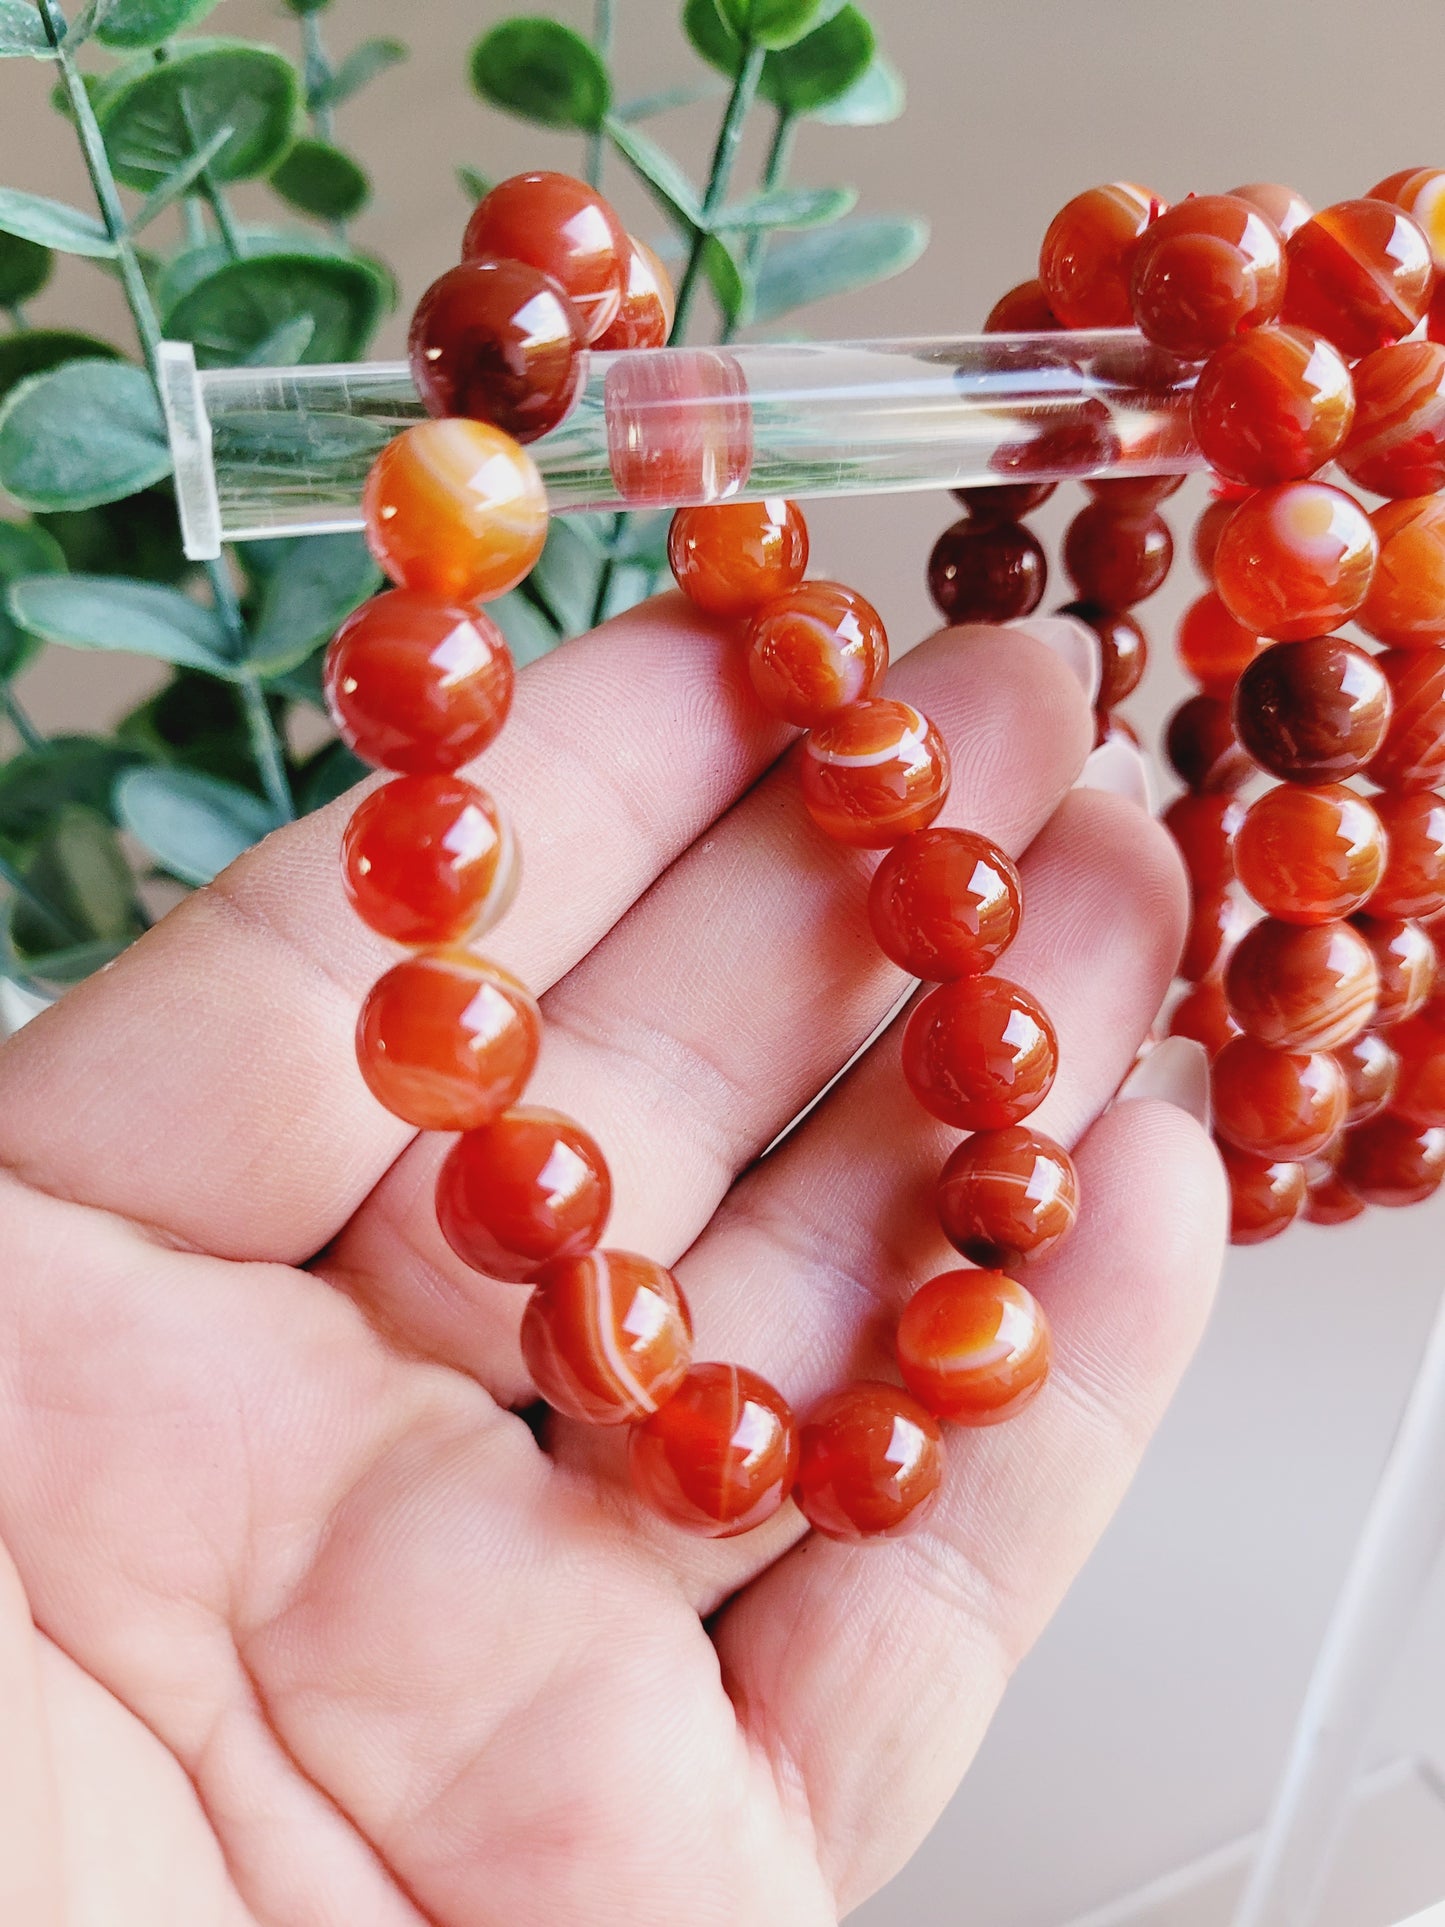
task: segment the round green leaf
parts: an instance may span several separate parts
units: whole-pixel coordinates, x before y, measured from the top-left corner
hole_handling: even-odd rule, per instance
[[[740,71],[743,59],[742,45],[719,11],[717,0],[684,0],[683,26],[690,43],[703,60],[731,78]]]
[[[591,45],[576,32],[556,21],[544,18],[520,17],[500,22],[476,44],[470,61],[474,89],[494,106],[543,125],[594,130],[601,125],[611,103],[611,85],[605,64]]]
[[[0,338],[0,400],[24,379],[76,360],[120,359],[120,350],[96,337],[72,330],[37,329],[20,331]]]
[[[57,543],[69,568],[77,573],[102,574],[123,572],[130,577],[168,584],[178,582],[190,569],[182,549],[174,495],[168,487],[145,490],[113,503],[85,510],[43,514],[39,519],[41,526]]]
[[[40,15],[30,0],[0,0],[0,58],[11,57],[52,58],[53,50]]]
[[[876,54],[871,64],[853,85],[830,102],[812,110],[812,118],[831,125],[865,126],[878,125],[896,120],[903,112],[906,104],[906,90],[901,74],[880,54]]]
[[[114,501],[158,482],[172,471],[171,457],[160,408],[148,374],[119,361],[75,360],[20,382],[0,408],[0,484],[20,505],[35,510],[78,509]]]
[[[0,839],[11,847],[29,844],[67,804],[80,804],[102,813],[109,812],[115,779],[140,759],[137,749],[99,736],[56,736],[35,749],[23,749],[0,766]]]
[[[783,111],[805,115],[834,102],[847,93],[868,70],[876,50],[874,31],[866,18],[855,6],[847,5],[799,41],[766,57],[759,91]]]
[[[27,575],[64,572],[67,566],[65,556],[53,538],[34,524],[0,523],[0,584]],[[14,622],[7,609],[0,603],[0,679],[12,679],[39,651],[41,642]]]
[[[224,127],[232,130],[211,162],[212,175],[223,182],[266,174],[290,148],[300,107],[300,84],[290,63],[278,50],[237,41],[208,40],[185,43],[162,65],[143,54],[107,80],[96,105],[115,175],[126,185],[145,192],[153,191]]]
[[[301,359],[315,364],[359,360],[389,305],[389,285],[368,260],[338,255],[313,254],[299,249],[226,262],[197,282],[167,308],[163,318],[168,337],[192,341],[201,367],[233,366],[248,361],[280,329],[304,316],[313,326]]]
[[[328,142],[310,137],[298,138],[270,177],[272,187],[290,204],[305,213],[327,221],[349,221],[367,204],[372,189],[366,171],[347,153]]]
[[[813,28],[825,11],[824,0],[716,0],[718,9],[735,35],[742,41],[748,40],[770,49],[780,49],[793,44]]]
[[[26,904],[16,905],[10,932],[23,960],[31,961],[59,948],[58,938],[124,943],[139,934],[133,876],[111,824],[99,811],[70,803],[47,825],[25,870],[26,879],[46,902],[53,904],[65,923],[58,929]]]
[[[183,882],[197,887],[207,884],[228,865],[278,825],[272,809],[254,793],[195,770],[144,765],[124,773],[115,786],[115,810],[122,826],[135,835],[162,869]]]
[[[49,280],[53,269],[53,255],[48,248],[31,240],[0,232],[0,305],[12,307],[39,293]]]
[[[27,631],[66,646],[145,655],[235,679],[239,666],[227,656],[227,634],[216,612],[169,588],[112,576],[65,575],[59,576],[29,575],[13,581],[7,594],[11,616]]]
[[[183,29],[194,25],[215,6],[217,0],[111,0],[95,29],[95,38],[109,46],[128,49],[157,46]]]
[[[263,579],[256,613],[252,624],[248,663],[264,676],[276,676],[302,663],[380,584],[380,571],[360,535],[339,534],[303,537],[272,545],[282,551]]]

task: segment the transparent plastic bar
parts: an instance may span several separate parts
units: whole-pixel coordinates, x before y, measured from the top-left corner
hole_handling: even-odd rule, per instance
[[[800,498],[1034,480],[1176,472],[1205,466],[1189,431],[1189,397],[1198,368],[1124,331],[665,349],[589,355],[582,394],[563,424],[530,446],[556,510],[650,508],[779,494]],[[188,555],[214,558],[224,541],[357,529],[366,470],[385,442],[424,413],[404,363],[198,370],[189,344],[165,343],[161,354],[162,386]]]

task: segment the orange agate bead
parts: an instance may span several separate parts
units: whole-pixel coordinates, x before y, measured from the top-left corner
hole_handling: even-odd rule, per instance
[[[510,177],[491,189],[475,208],[464,235],[463,262],[487,256],[524,263],[550,277],[564,291],[582,320],[584,342],[595,342],[614,321],[622,303],[629,241],[609,203],[582,181],[557,172],[537,171]]]
[[[669,272],[655,252],[635,236],[628,235],[624,288],[619,312],[593,344],[601,352],[663,347],[667,343],[674,320],[675,296]]]
[[[507,1282],[524,1282],[552,1261],[582,1256],[598,1242],[611,1210],[612,1184],[606,1161],[595,1139],[571,1119],[545,1108],[519,1108],[506,1111],[489,1124],[465,1133],[452,1147],[437,1179],[436,1206],[439,1225],[450,1247],[472,1268]]]
[[[1038,1260],[1052,1251],[1074,1226],[1079,1209],[1079,1185],[1074,1163],[1062,1146],[1042,1134],[1022,1125],[1000,1130],[977,1133],[954,1149],[940,1172],[936,1195],[939,1223],[950,1243],[972,1262],[986,1269],[1012,1268],[1020,1262]]]
[[[1165,204],[1145,189],[1132,183],[1120,182],[1090,189],[1068,202],[1049,225],[1040,254],[1039,277],[1050,310],[1068,328],[1126,328],[1133,323],[1129,284],[1135,249],[1147,226],[1164,211]]]
[[[1389,1043],[1399,1059],[1399,1072],[1391,1108],[1400,1117],[1419,1128],[1445,1126],[1445,997],[1435,997],[1390,1032]]]
[[[1269,182],[1255,182],[1229,189],[1231,197],[1246,201],[1260,210],[1273,224],[1285,241],[1314,216],[1314,209],[1292,188],[1285,184]]]
[[[944,1470],[941,1431],[931,1414],[906,1392],[891,1384],[858,1380],[818,1402],[802,1422],[795,1499],[811,1526],[831,1538],[847,1542],[902,1535],[916,1528],[930,1512]]]
[[[1344,1149],[1342,1140],[1337,1146],[1329,1147],[1325,1152],[1305,1161],[1306,1195],[1303,1215],[1307,1222],[1327,1226],[1348,1222],[1361,1215],[1367,1208],[1364,1201],[1340,1175],[1337,1165]]]
[[[620,498],[635,506],[717,502],[739,491],[748,478],[752,458],[752,430],[746,378],[737,357],[720,350],[696,349],[661,357],[623,355],[611,364],[604,379],[604,407],[611,473]]]
[[[510,711],[515,671],[504,635],[481,609],[412,590],[392,590],[363,603],[340,627],[326,655],[325,690],[329,710],[344,741],[365,761],[409,775],[448,774],[475,758],[494,740]]]
[[[1368,774],[1375,783],[1390,790],[1432,789],[1445,780],[1445,648],[1385,652],[1374,660],[1390,684],[1393,700],[1391,722],[1383,744],[1369,765]]]
[[[1431,495],[1445,485],[1445,345],[1429,340],[1400,342],[1367,355],[1355,368],[1356,413],[1353,428],[1339,456],[1339,464],[1360,487],[1393,498]]]
[[[1379,557],[1369,591],[1355,618],[1367,633],[1396,649],[1422,649],[1445,641],[1445,501],[1433,495],[1383,503],[1370,514],[1379,545]]]
[[[1322,337],[1297,328],[1267,328],[1243,335],[1219,348],[1199,375],[1190,407],[1196,439],[1212,468],[1232,481],[1257,488],[1307,477],[1332,459],[1344,443],[1356,412],[1350,368],[1335,348]]]
[[[874,934],[884,953],[911,975],[936,982],[988,971],[1013,941],[1022,916],[1022,887],[1017,868],[1004,851],[982,836],[964,830],[936,828],[917,833],[894,846],[876,870],[869,893],[869,915]]]
[[[886,631],[877,610],[860,594],[838,583],[818,580],[803,583],[759,608],[749,628],[745,644],[746,664],[756,694],[769,713],[801,728],[817,728],[877,691],[888,668],[889,648]]]
[[[1250,920],[1246,906],[1234,891],[1228,888],[1196,890],[1192,891],[1190,924],[1178,966],[1178,974],[1190,982],[1201,983],[1218,974]]]
[[[1190,196],[1150,223],[1135,247],[1129,284],[1134,321],[1148,339],[1185,359],[1202,360],[1240,331],[1258,328],[1277,314],[1284,294],[1285,262],[1283,242],[1275,226],[1249,200],[1227,195]]]
[[[1241,1034],[1230,1016],[1222,987],[1216,980],[1194,984],[1174,1007],[1169,1024],[1169,1035],[1189,1037],[1203,1045],[1212,1059],[1233,1036]]]
[[[905,1028],[902,1046],[903,1073],[916,1098],[931,1114],[960,1130],[1003,1130],[1027,1117],[1047,1095],[1057,1071],[1058,1045],[1053,1026],[1037,1000],[1016,984],[992,975],[958,979],[936,987],[916,1005]]]
[[[1315,330],[1334,343],[1348,358],[1357,359],[1410,333],[1428,309],[1434,278],[1429,242],[1418,225],[1397,207],[1377,199],[1354,199],[1328,206],[1297,230],[1287,242],[1288,272],[1283,313],[1287,322]]]
[[[1236,620],[1257,634],[1284,640],[1319,636],[1350,617],[1366,598],[1379,549],[1374,529],[1363,509],[1346,492],[1321,482],[1299,481],[1257,491],[1237,507],[1221,533],[1215,557],[1215,579],[1219,596]]]
[[[1389,1110],[1347,1134],[1338,1172],[1345,1183],[1367,1203],[1392,1208],[1423,1202],[1438,1190],[1445,1176],[1445,1128],[1416,1125]]]
[[[910,1392],[937,1418],[969,1426],[984,1426],[1007,1420],[1023,1409],[1040,1392],[1052,1361],[1049,1326],[1042,1307],[1025,1288],[998,1271],[954,1270],[935,1277],[914,1294],[900,1316],[896,1340],[899,1369]]]
[[[1252,804],[1234,840],[1234,860],[1237,879],[1267,914],[1291,923],[1316,924],[1351,915],[1366,903],[1378,887],[1386,862],[1385,835],[1378,816],[1365,799],[1338,783],[1305,789],[1281,784]]]
[[[1201,595],[1186,611],[1179,626],[1176,648],[1182,668],[1199,683],[1205,694],[1227,701],[1238,678],[1262,647],[1261,634],[1237,621],[1216,592]],[[1234,503],[1217,504],[1233,516]]]
[[[1235,878],[1233,842],[1246,817],[1246,806],[1237,796],[1226,793],[1180,795],[1165,811],[1162,820],[1174,838],[1197,895],[1207,895],[1224,889]]]
[[[1388,838],[1388,853],[1383,878],[1366,906],[1371,916],[1429,919],[1445,908],[1445,798],[1431,789],[1406,792],[1385,792],[1373,801]]]
[[[780,1394],[756,1373],[736,1365],[708,1363],[692,1367],[667,1403],[629,1434],[629,1466],[633,1485],[641,1497],[671,1523],[709,1537],[731,1537],[761,1524],[779,1509],[794,1485],[799,1460],[796,1420]]]
[[[515,896],[519,860],[510,826],[486,791],[449,774],[400,776],[365,798],[355,810],[342,839],[342,879],[354,910],[373,930],[395,941],[416,946],[454,945],[482,935],[499,921]]]
[[[1213,1060],[1210,1078],[1214,1123],[1217,1134],[1238,1148],[1268,1159],[1301,1159],[1318,1151],[1330,1142],[1345,1122],[1348,1105],[1346,1080],[1341,1066],[1329,1052],[1298,1053],[1276,1050],[1246,1035],[1228,1041]]]
[[[548,522],[546,495],[534,463],[518,443],[487,422],[445,418],[418,423],[391,440],[378,456],[366,480],[363,505],[368,545],[385,573],[402,587],[461,603],[498,597],[513,588],[531,571],[545,544]]]
[[[1335,1050],[1334,1055],[1345,1079],[1348,1101],[1345,1122],[1349,1128],[1366,1121],[1390,1105],[1398,1083],[1401,1062],[1391,1043],[1377,1031],[1368,1029]]]
[[[1240,677],[1233,700],[1233,714],[1240,741],[1256,763],[1287,782],[1307,784],[1342,780],[1362,771],[1384,742],[1391,715],[1391,688],[1377,663],[1364,651],[1336,636],[1321,635],[1265,648]]]
[[[808,735],[803,745],[799,779],[805,808],[821,830],[835,840],[858,847],[884,848],[928,826],[943,807],[950,784],[950,763],[945,743],[930,720],[908,704],[885,698],[859,700]]]
[[[994,304],[983,325],[984,334],[1053,332],[1060,330],[1061,324],[1050,307],[1042,282],[1037,279],[1030,279],[1013,287]]]
[[[798,586],[807,568],[808,536],[804,516],[794,503],[777,497],[760,502],[718,504],[677,510],[668,537],[668,559],[676,583],[693,604],[707,614],[725,618],[751,616],[766,602]]]
[[[688,1374],[692,1350],[692,1323],[680,1288],[669,1270],[645,1257],[621,1251],[598,1251],[553,1260],[539,1271],[523,1317],[520,1340],[523,1358],[539,1394],[555,1409],[574,1420],[607,1425],[635,1422],[656,1413],[675,1393]]]
[[[1231,1204],[1230,1242],[1236,1246],[1262,1243],[1282,1234],[1299,1215],[1306,1200],[1306,1176],[1304,1166],[1296,1161],[1270,1159],[1225,1143],[1217,1145],[1229,1185]]]
[[[1370,190],[1370,199],[1389,201],[1404,210],[1425,234],[1436,270],[1445,269],[1445,171],[1429,168],[1401,170],[1383,180]]]
[[[1247,931],[1233,951],[1225,970],[1225,991],[1231,1016],[1244,1032],[1280,1050],[1312,1052],[1344,1044],[1372,1021],[1378,989],[1378,970],[1370,948],[1356,930],[1344,922],[1302,925],[1267,919]]]
[[[421,1130],[468,1131],[489,1123],[517,1100],[533,1070],[540,1046],[541,1014],[528,988],[501,967],[461,950],[427,950],[393,967],[374,984],[362,1007],[357,1028],[357,1056],[364,1080],[378,1101],[406,1122]]]
[[[1375,1021],[1379,1029],[1397,1025],[1420,1009],[1432,995],[1437,975],[1437,955],[1434,940],[1421,924],[1408,919],[1356,916],[1352,922],[1374,953],[1380,976]]]

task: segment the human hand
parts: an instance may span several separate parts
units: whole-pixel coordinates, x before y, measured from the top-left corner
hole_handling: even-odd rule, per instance
[[[366,1093],[351,1048],[359,999],[393,955],[350,914],[337,875],[344,804],[276,835],[0,1052],[0,1540],[15,1562],[0,1597],[0,1917],[18,1927],[483,1927],[823,1927],[882,1883],[912,1851],[964,1773],[1011,1668],[1042,1628],[1115,1505],[1198,1334],[1223,1247],[1224,1185],[1203,1129],[1160,1101],[1110,1102],[1166,990],[1183,931],[1185,888],[1167,837],[1125,798],[1071,787],[1093,740],[1087,700],[1063,659],[1025,633],[972,629],[935,638],[898,665],[890,684],[938,720],[955,756],[946,815],[1025,853],[1026,922],[1006,969],[1042,998],[1060,1033],[1061,1074],[1037,1122],[1077,1149],[1085,1206],[1067,1244],[1029,1274],[1055,1325],[1054,1376],[1020,1419],[987,1432],[952,1431],[940,1504],[914,1536],[856,1549],[807,1535],[794,1508],[738,1540],[696,1541],[633,1503],[618,1433],[553,1420],[535,1437],[517,1332],[526,1293],[467,1271],[437,1233],[431,1195],[446,1140],[414,1137]],[[774,726],[746,693],[732,640],[670,597],[531,667],[482,778],[517,824],[527,866],[516,908],[486,948],[545,995],[547,1037],[534,1091],[600,1137],[618,1189],[607,1243],[675,1261],[695,1317],[698,1353],[759,1368],[799,1410],[846,1377],[886,1373],[891,1322],[911,1288],[952,1263],[927,1195],[950,1136],[911,1100],[890,1031],[772,1157],[757,1156],[879,1024],[904,986],[867,934],[863,859],[811,829]]]

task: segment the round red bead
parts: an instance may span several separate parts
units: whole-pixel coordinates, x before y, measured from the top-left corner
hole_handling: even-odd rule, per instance
[[[1234,949],[1225,970],[1225,990],[1231,1016],[1245,1033],[1280,1050],[1311,1052],[1342,1045],[1372,1022],[1378,990],[1378,972],[1373,953],[1358,932],[1344,922],[1298,925],[1267,918],[1246,932]]]
[[[1190,790],[1200,793],[1230,793],[1245,785],[1255,772],[1255,766],[1235,735],[1229,704],[1219,699],[1202,693],[1190,698],[1173,713],[1167,726],[1165,746],[1170,765]]]
[[[1333,458],[1344,443],[1355,414],[1353,383],[1347,363],[1329,341],[1302,329],[1269,328],[1239,337],[1217,350],[1200,374],[1191,403],[1193,428],[1200,447],[1213,469],[1235,482],[1260,488],[1309,476]]]
[[[1000,622],[1018,619],[1032,612],[1042,599],[1047,579],[1047,561],[1038,539],[1021,524],[989,521],[981,523],[971,516],[953,523],[938,539],[929,558],[927,577],[930,594],[943,616],[951,622]]]
[[[1445,778],[1445,649],[1433,648],[1404,651],[1388,651],[1374,659],[1388,680],[1393,698],[1391,721],[1384,741],[1368,768],[1371,779],[1385,789],[1399,790],[1436,788]]]
[[[423,295],[410,326],[409,355],[413,380],[429,413],[439,417],[466,417],[491,423],[520,442],[533,441],[559,424],[574,404],[583,384],[583,331],[579,316],[557,284],[536,269],[516,260],[484,258],[468,261],[444,274]]]
[[[1379,989],[1374,1023],[1381,1029],[1396,1025],[1419,1010],[1433,994],[1437,972],[1437,955],[1434,940],[1421,924],[1407,919],[1358,916],[1353,924],[1373,951],[1379,973]]]
[[[1377,1114],[1389,1105],[1396,1089],[1399,1073],[1399,1059],[1391,1044],[1375,1030],[1367,1030],[1337,1048],[1333,1054],[1344,1075],[1348,1098],[1345,1124],[1354,1126]]]
[[[1386,792],[1373,800],[1386,832],[1389,847],[1383,878],[1366,907],[1372,916],[1426,919],[1445,909],[1445,798],[1431,789],[1406,792]]]
[[[1359,362],[1354,371],[1356,410],[1353,428],[1339,455],[1340,466],[1361,487],[1390,498],[1429,495],[1445,486],[1445,346],[1428,340],[1401,342],[1375,351]]]
[[[903,1074],[923,1107],[944,1122],[962,1130],[997,1130],[1018,1123],[1044,1099],[1056,1075],[1058,1048],[1053,1026],[1036,999],[1015,983],[990,975],[961,979],[938,986],[917,1004],[906,1025],[902,1047]]]
[[[517,1101],[534,1067],[540,1046],[541,1016],[526,986],[498,966],[458,949],[423,952],[388,971],[373,987],[362,1007],[357,1028],[357,1055],[361,1071],[374,1096],[398,1117],[421,1130],[466,1131],[485,1125]]]
[[[1074,1226],[1079,1210],[1079,1184],[1073,1161],[1061,1145],[1024,1125],[976,1133],[952,1151],[939,1176],[936,1199],[940,1225],[950,1243],[972,1262],[987,1269],[1012,1268],[1021,1262],[1038,1260],[1052,1251]]]
[[[1009,290],[991,309],[984,323],[983,333],[1029,333],[1058,331],[1062,325],[1051,309],[1042,283],[1037,279],[1030,279]]]
[[[1193,983],[1201,983],[1217,975],[1223,968],[1236,942],[1249,923],[1248,911],[1239,896],[1230,888],[1202,889],[1195,887],[1192,892],[1190,924],[1178,966],[1178,975]]]
[[[1425,649],[1445,640],[1445,500],[1433,496],[1382,503],[1370,517],[1379,545],[1379,556],[1369,592],[1355,619],[1367,633],[1398,649]]]
[[[1239,505],[1223,529],[1216,552],[1214,570],[1218,595],[1238,622],[1259,634],[1282,640],[1319,636],[1354,614],[1368,593],[1378,551],[1375,530],[1363,509],[1345,492],[1325,483],[1300,481],[1258,491]]]
[[[1022,915],[1022,888],[1017,868],[1004,851],[981,835],[958,829],[928,829],[909,837],[889,851],[875,873],[869,893],[869,914],[874,934],[885,953],[911,975],[938,982],[988,971],[1013,941]]]
[[[1177,651],[1182,668],[1199,683],[1205,694],[1227,701],[1241,673],[1259,652],[1263,642],[1259,632],[1238,622],[1216,593],[1209,592],[1196,599],[1186,611],[1178,630]],[[1232,515],[1234,504],[1218,504]]]
[[[932,1415],[905,1391],[886,1383],[858,1381],[822,1399],[801,1423],[796,1502],[812,1527],[831,1538],[849,1542],[903,1535],[920,1524],[930,1510],[943,1473],[942,1435]]]
[[[746,633],[745,656],[752,687],[769,713],[802,728],[818,728],[876,692],[888,668],[889,644],[882,620],[873,605],[855,591],[835,582],[813,579],[762,605]]]
[[[1429,168],[1401,170],[1383,180],[1370,190],[1369,198],[1388,201],[1403,209],[1425,234],[1436,270],[1445,269],[1445,171]]]
[[[944,805],[949,787],[950,767],[946,745],[929,719],[909,705],[885,697],[857,701],[805,738],[800,769],[800,785],[805,806],[819,828],[836,841],[867,848],[884,848],[929,825]]]
[[[1366,1209],[1366,1204],[1339,1174],[1337,1161],[1343,1152],[1343,1142],[1305,1162],[1306,1194],[1303,1216],[1312,1224],[1327,1226],[1348,1222],[1361,1215]]]
[[[1222,987],[1216,980],[1194,984],[1173,1008],[1169,1024],[1169,1035],[1189,1037],[1203,1045],[1212,1059],[1233,1036],[1241,1034],[1229,1014]]]
[[[617,316],[593,342],[599,353],[666,346],[673,323],[675,308],[674,290],[668,271],[654,251],[635,236],[628,235],[624,290]]]
[[[1445,1176],[1445,1128],[1416,1125],[1389,1110],[1347,1133],[1339,1169],[1342,1180],[1367,1203],[1392,1208],[1423,1202],[1438,1190]]]
[[[1051,1362],[1051,1335],[1042,1307],[1024,1287],[996,1270],[954,1270],[935,1277],[914,1294],[901,1314],[896,1340],[899,1368],[909,1390],[935,1417],[969,1426],[985,1426],[1012,1418],[1039,1394]]]
[[[798,1433],[792,1413],[780,1394],[756,1373],[735,1365],[708,1363],[692,1367],[670,1399],[629,1434],[629,1466],[633,1485],[641,1497],[671,1523],[709,1537],[731,1537],[761,1524],[778,1510],[793,1488],[798,1464]]]
[[[1050,309],[1064,326],[1072,328],[1129,327],[1133,320],[1128,286],[1136,245],[1151,221],[1163,212],[1164,204],[1147,190],[1132,183],[1119,182],[1087,190],[1070,201],[1049,224],[1040,255],[1039,277]]]
[[[1057,613],[1075,618],[1092,629],[1100,645],[1101,666],[1100,685],[1095,701],[1097,710],[1109,712],[1134,692],[1142,678],[1148,661],[1148,644],[1144,631],[1131,615],[1088,601],[1078,601],[1062,606]]]
[[[1372,656],[1338,637],[1323,635],[1270,646],[1254,659],[1240,677],[1233,699],[1234,722],[1242,745],[1259,765],[1288,782],[1307,784],[1342,780],[1363,771],[1385,740],[1392,708],[1389,683]]]
[[[515,841],[508,824],[487,792],[449,773],[398,777],[364,799],[355,810],[342,840],[342,877],[353,908],[371,928],[397,942],[422,946],[449,945],[482,935],[499,921],[514,897],[519,869]]]
[[[436,1202],[439,1225],[450,1247],[474,1269],[509,1282],[524,1282],[551,1260],[578,1256],[591,1250],[601,1235],[611,1209],[612,1185],[606,1161],[594,1138],[568,1117],[539,1107],[509,1110],[484,1127],[466,1132],[450,1150],[438,1177]]]
[[[1303,1209],[1306,1193],[1306,1175],[1303,1165],[1295,1161],[1271,1159],[1222,1143],[1218,1146],[1229,1185],[1231,1204],[1230,1243],[1240,1246],[1266,1242],[1286,1230]]]
[[[1301,1159],[1323,1148],[1345,1123],[1349,1095],[1341,1066],[1329,1052],[1300,1053],[1275,1050],[1251,1037],[1239,1036],[1226,1043],[1213,1060],[1210,1080],[1215,1132],[1238,1148],[1269,1159]]]
[[[1146,228],[1133,253],[1130,287],[1134,321],[1149,340],[1188,359],[1203,359],[1241,330],[1257,328],[1277,314],[1284,294],[1285,262],[1283,243],[1274,225],[1249,201],[1229,195],[1194,196],[1174,206]]]
[[[802,581],[808,562],[808,535],[804,517],[795,504],[780,497],[753,503],[727,503],[679,509],[673,519],[668,538],[668,558],[674,578],[689,600],[706,614],[727,618],[750,616],[771,599],[795,588]]]
[[[560,173],[540,171],[513,176],[490,190],[473,211],[463,240],[464,262],[487,256],[518,261],[544,273],[560,286],[581,317],[583,340],[596,341],[617,317],[622,302],[630,243],[609,204],[585,183]]]
[[[1063,560],[1080,598],[1112,608],[1126,608],[1152,595],[1164,581],[1172,562],[1173,546],[1167,523],[1156,513],[1121,516],[1107,500],[1096,500],[1086,505],[1074,518],[1065,537]]]
[[[618,1250],[555,1259],[539,1271],[522,1320],[520,1340],[524,1361],[540,1395],[563,1415],[589,1423],[613,1425],[644,1419],[658,1411],[683,1383],[691,1364],[692,1330],[686,1302],[672,1273],[647,1258]]]
[[[1288,271],[1284,305],[1284,320],[1320,332],[1353,360],[1410,333],[1427,310],[1434,280],[1429,243],[1418,225],[1394,205],[1376,199],[1355,199],[1328,206],[1295,231],[1287,243]]]
[[[1390,1031],[1389,1042],[1399,1061],[1399,1073],[1391,1108],[1411,1124],[1422,1127],[1445,1126],[1445,997],[1436,997]]]
[[[1280,785],[1252,804],[1233,842],[1236,877],[1267,914],[1291,923],[1316,924],[1351,915],[1368,901],[1378,886],[1386,861],[1385,835],[1378,817],[1365,798],[1336,783],[1313,788]]]
[[[1233,843],[1246,814],[1246,807],[1239,798],[1227,792],[1179,796],[1166,810],[1162,820],[1175,839],[1197,894],[1204,894],[1224,889],[1234,878]]]
[[[1285,240],[1313,217],[1314,209],[1292,188],[1285,184],[1270,182],[1255,182],[1229,189],[1230,196],[1248,202],[1264,213]]]
[[[1055,494],[1058,484],[1054,482],[1020,482],[961,487],[951,490],[952,496],[968,511],[970,519],[981,525],[1018,522],[1038,508]]]

